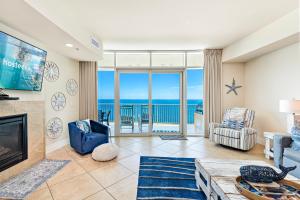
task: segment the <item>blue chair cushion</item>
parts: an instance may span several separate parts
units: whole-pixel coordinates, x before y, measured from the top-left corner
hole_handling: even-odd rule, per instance
[[[292,148],[294,151],[298,151],[299,153],[300,149],[300,128],[296,127],[293,127],[291,133],[292,133],[291,136],[293,142],[292,143]]]
[[[95,133],[91,132],[90,133],[86,133],[82,138],[82,148],[84,152],[89,152],[93,151],[94,148],[100,145],[108,142],[108,138],[107,135],[99,133]]]
[[[284,151],[283,155],[288,158],[297,162],[300,162],[300,156],[299,152],[295,151],[291,148],[285,148]]]
[[[85,133],[87,133],[91,132],[91,128],[89,122],[86,120],[79,120],[81,121],[76,121],[76,126]]]

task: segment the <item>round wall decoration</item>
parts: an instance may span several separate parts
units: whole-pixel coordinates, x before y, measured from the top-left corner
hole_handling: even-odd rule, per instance
[[[66,89],[69,95],[74,96],[77,94],[78,90],[78,85],[76,81],[77,80],[71,79],[69,79],[66,84]]]
[[[61,134],[63,130],[63,123],[62,119],[61,119],[57,117],[53,118],[48,121],[47,128],[47,134],[49,137],[54,139],[59,137]]]
[[[60,92],[56,92],[52,97],[51,99],[51,103],[52,107],[55,111],[59,111],[63,109],[64,109],[64,108],[66,104],[66,99],[64,94]]]
[[[44,73],[44,77],[45,77],[47,81],[52,82],[56,81],[57,79],[58,81],[59,75],[59,68],[56,63],[55,63],[51,61],[47,61],[46,64]]]

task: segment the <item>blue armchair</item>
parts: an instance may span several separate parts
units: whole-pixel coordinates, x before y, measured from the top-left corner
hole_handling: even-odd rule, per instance
[[[109,131],[108,127],[95,121],[91,120],[90,119],[91,131],[93,131],[89,133],[85,133],[76,126],[76,122],[72,122],[68,124],[70,140],[70,143],[71,147],[75,149],[77,153],[84,154],[91,153],[94,149],[96,147],[102,144],[107,143],[108,143]]]

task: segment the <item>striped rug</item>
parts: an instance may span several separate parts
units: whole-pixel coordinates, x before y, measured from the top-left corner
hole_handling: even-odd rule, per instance
[[[138,185],[137,198],[139,200],[151,200],[155,199],[164,200],[183,200],[181,199],[190,200],[205,200],[206,198],[205,194],[197,188],[196,184],[195,175],[195,158],[185,158],[163,157],[156,157],[140,156],[140,164]]]

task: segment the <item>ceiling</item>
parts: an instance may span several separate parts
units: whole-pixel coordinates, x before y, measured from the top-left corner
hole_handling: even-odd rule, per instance
[[[58,17],[73,24],[78,27],[88,31],[102,40],[104,49],[131,49],[135,50],[156,49],[189,49],[220,48],[224,47],[246,36],[288,13],[298,7],[298,0],[87,0],[25,0],[30,4],[34,5],[36,9],[47,10],[47,14]]]
[[[0,30],[9,33],[14,36],[22,39],[40,48],[47,50],[54,50],[59,53],[68,57],[78,60],[102,60],[102,49],[96,49],[91,47],[89,38],[90,34],[81,29],[72,29],[72,31],[67,31],[71,29],[65,25],[66,24],[58,26],[58,23],[51,21],[29,5],[22,0],[1,0],[0,13]],[[73,44],[74,48],[69,48],[64,45],[67,43]],[[80,33],[80,36],[77,35],[73,33]]]

